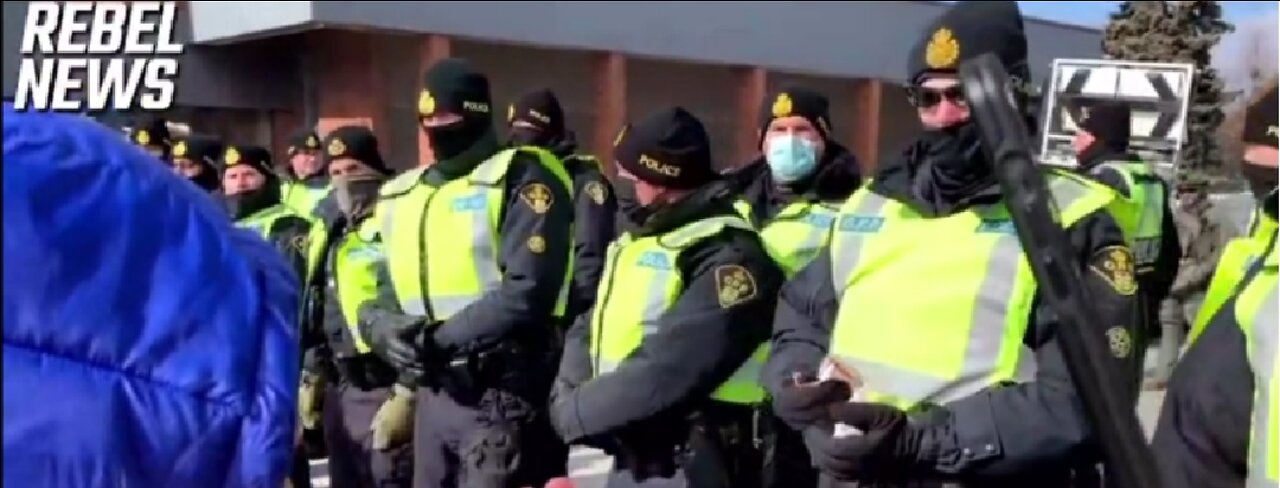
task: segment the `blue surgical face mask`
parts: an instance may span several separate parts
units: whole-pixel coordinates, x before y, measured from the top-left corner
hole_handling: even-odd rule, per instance
[[[807,139],[793,134],[772,136],[768,144],[766,155],[766,161],[769,166],[774,179],[783,183],[789,183],[798,181],[810,175],[817,166],[817,144]]]

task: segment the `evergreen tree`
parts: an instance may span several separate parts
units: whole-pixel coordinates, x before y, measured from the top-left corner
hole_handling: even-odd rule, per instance
[[[1179,1],[1174,6],[1172,13],[1177,26],[1184,30],[1175,62],[1189,62],[1196,66],[1196,76],[1192,88],[1187,119],[1187,137],[1179,173],[1185,177],[1202,178],[1222,177],[1225,173],[1221,150],[1216,137],[1224,118],[1223,107],[1231,101],[1232,96],[1225,93],[1223,81],[1212,65],[1212,50],[1224,35],[1235,29],[1231,24],[1222,20],[1222,8],[1216,1]]]
[[[1192,180],[1201,181],[1222,174],[1223,163],[1215,136],[1224,117],[1221,109],[1230,99],[1217,72],[1211,65],[1211,52],[1223,35],[1232,31],[1234,26],[1222,20],[1221,6],[1215,1],[1141,1],[1122,3],[1104,31],[1103,50],[1108,58],[1145,62],[1189,63],[1195,66],[1196,74],[1191,91],[1186,125],[1187,133],[1177,174],[1180,181]]]

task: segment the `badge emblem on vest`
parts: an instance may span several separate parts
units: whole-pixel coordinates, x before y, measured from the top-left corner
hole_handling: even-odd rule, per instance
[[[753,277],[747,269],[738,265],[723,265],[716,268],[714,272],[717,286],[717,295],[720,306],[726,309],[747,301],[755,297],[757,292],[756,284]]]
[[[584,190],[596,205],[603,205],[605,198],[605,188],[599,181],[591,181],[585,186]]]
[[[551,192],[547,186],[541,183],[531,183],[520,189],[520,198],[537,214],[545,214],[553,204],[553,197]]]
[[[1101,277],[1118,293],[1122,295],[1132,295],[1136,292],[1138,287],[1135,276],[1135,266],[1131,251],[1126,246],[1108,246],[1095,255],[1096,262],[1089,267]]]

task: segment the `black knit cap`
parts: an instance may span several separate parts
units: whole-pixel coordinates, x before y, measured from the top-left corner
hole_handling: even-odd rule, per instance
[[[924,32],[923,36],[911,50],[908,62],[908,79],[913,83],[918,83],[922,75],[929,73],[954,73],[961,62],[971,59],[988,52],[993,53],[1001,60],[1010,76],[1018,78],[1024,82],[1029,81],[1029,70],[1027,64],[1027,42],[1022,19],[1017,3],[1013,1],[984,1],[962,0],[956,2]]]
[[[219,162],[223,155],[223,144],[217,139],[212,137],[191,135],[186,137],[179,137],[174,140],[171,151],[173,159],[186,159],[215,170],[220,166]]]
[[[491,99],[489,82],[486,76],[478,71],[467,61],[455,58],[450,58],[437,61],[425,74],[423,88],[419,95],[418,110],[420,116],[425,116],[437,112],[446,112],[458,114],[464,117],[491,117]]]
[[[314,130],[304,127],[296,130],[291,134],[288,140],[288,145],[286,153],[290,157],[302,150],[315,151],[319,151],[321,147],[320,143],[320,139]]]
[[[825,139],[831,136],[831,126],[829,110],[829,100],[823,95],[808,88],[796,86],[788,86],[768,96],[762,105],[761,118],[761,131],[765,130],[772,121],[779,118],[797,116],[805,118],[818,129]]]
[[[614,156],[617,163],[639,179],[651,184],[678,189],[692,189],[714,180],[717,176],[712,166],[708,135],[702,123],[693,115],[681,107],[673,107],[660,110],[643,118],[623,129],[615,143]]]
[[[277,176],[271,169],[272,166],[270,152],[263,147],[252,145],[229,145],[223,155],[222,160],[225,169],[229,169],[236,166],[245,165],[252,167],[257,170],[269,179],[273,179]]]
[[[140,121],[137,127],[135,127],[131,134],[131,140],[136,144],[140,146],[156,146],[168,148],[171,144],[171,137],[167,126],[167,122],[163,117],[151,116]]]
[[[1083,120],[1079,125],[1080,129],[1086,131],[1108,146],[1118,148],[1127,148],[1131,135],[1131,107],[1124,103],[1112,101],[1106,101],[1087,108]]]
[[[508,107],[507,119],[508,125],[518,121],[525,122],[548,134],[562,134],[565,129],[565,116],[561,105],[554,93],[547,89],[541,89],[523,95],[517,102]]]
[[[1280,135],[1280,129],[1277,125],[1278,107],[1277,89],[1274,85],[1261,98],[1247,108],[1245,116],[1245,121],[1243,135],[1243,142],[1248,145],[1262,145],[1274,147],[1280,147],[1278,139]]]
[[[391,174],[379,152],[377,138],[368,127],[352,125],[339,127],[330,132],[326,137],[324,143],[325,149],[324,156],[326,165],[333,160],[347,158],[356,160],[376,171],[383,174]]]

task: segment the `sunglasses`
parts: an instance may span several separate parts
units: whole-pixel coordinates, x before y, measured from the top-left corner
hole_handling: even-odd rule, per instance
[[[911,87],[907,89],[908,99],[914,106],[925,109],[932,108],[941,103],[944,99],[954,104],[963,105],[966,101],[962,87],[957,85],[943,89],[931,89],[920,87]]]

